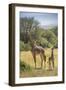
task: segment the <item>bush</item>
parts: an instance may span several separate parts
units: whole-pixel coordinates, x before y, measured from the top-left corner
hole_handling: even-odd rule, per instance
[[[25,46],[24,42],[20,41],[20,51],[24,51]]]
[[[38,45],[40,45],[45,48],[49,47],[49,48],[54,46],[48,41],[47,40],[46,38],[41,38],[37,41]]]
[[[31,47],[29,43],[28,43],[26,44],[25,45],[24,51],[25,50],[26,51],[31,50]]]
[[[29,43],[25,43],[22,41],[20,41],[20,51],[26,51],[31,50],[31,47]]]
[[[24,71],[28,71],[32,70],[30,66],[25,63],[25,62],[20,60],[20,72],[21,70]]]

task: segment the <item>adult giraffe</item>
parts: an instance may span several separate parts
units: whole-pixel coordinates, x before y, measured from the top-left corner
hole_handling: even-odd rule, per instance
[[[44,69],[46,66],[46,57],[45,52],[43,47],[36,44],[36,41],[33,40],[30,33],[29,32],[29,37],[30,43],[32,50],[31,50],[34,61],[35,65],[35,69],[36,67],[36,62],[37,64],[36,59],[37,54],[39,54],[41,59],[41,69],[43,66],[43,60],[44,62]]]

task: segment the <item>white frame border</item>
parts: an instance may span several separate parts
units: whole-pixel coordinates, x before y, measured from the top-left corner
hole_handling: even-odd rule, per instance
[[[34,8],[30,7],[26,7],[22,6],[24,7],[17,7],[19,6],[15,7],[15,84],[20,84],[24,83],[22,84],[27,83],[31,83],[46,82],[51,82],[62,81],[62,9],[55,9],[41,8],[36,8],[32,7]],[[19,36],[20,38],[19,34],[20,36],[19,27],[19,13],[20,11],[35,12],[43,12],[48,13],[46,12],[53,13],[58,13],[58,63],[60,63],[58,66],[58,76],[44,77],[39,77],[25,78],[19,78],[19,39],[20,41]]]

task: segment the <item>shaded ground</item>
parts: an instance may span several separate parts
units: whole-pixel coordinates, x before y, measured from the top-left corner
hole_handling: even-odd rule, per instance
[[[39,77],[42,76],[40,77],[49,76],[56,76],[57,74],[57,69],[51,70],[38,69],[33,69],[32,71],[28,71],[22,72],[20,73],[20,77]]]

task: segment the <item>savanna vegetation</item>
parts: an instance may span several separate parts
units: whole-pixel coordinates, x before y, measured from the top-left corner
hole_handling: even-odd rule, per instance
[[[58,65],[57,61],[58,63],[57,59],[58,55],[57,56],[58,41],[58,27],[56,26],[46,29],[45,30],[42,26],[41,28],[40,22],[39,22],[32,17],[33,18],[22,17],[24,18],[20,18],[20,77],[24,77],[37,76],[46,76],[57,75],[57,65],[58,67],[57,63]],[[46,69],[42,69],[41,71],[41,69],[35,70],[34,65],[33,58],[31,52],[31,40],[32,40],[36,41],[37,45],[38,45],[42,46],[45,50],[47,58],[46,65]],[[48,58],[50,55],[51,49],[52,47],[55,48],[54,53],[55,63],[55,67],[54,71],[47,71],[48,69]],[[37,62],[37,67],[40,68],[40,58],[41,57],[37,56],[37,60],[38,64]]]
[[[30,40],[30,36],[31,34],[31,39],[36,41],[38,45],[40,45],[44,47],[44,48],[48,48],[52,47],[57,48],[58,46],[58,37],[57,33],[58,35],[58,30],[56,29],[58,29],[56,25],[56,27],[52,27],[51,29],[46,30],[39,25],[41,24],[37,21],[33,19],[35,18],[30,18],[24,17],[26,18],[21,18],[20,21],[20,51],[24,51],[25,50],[26,51],[31,49]]]
[[[37,55],[37,69],[35,69],[34,61],[32,55],[31,51],[22,51],[21,54],[20,67],[20,77],[32,77],[45,76],[55,76],[59,73],[57,72],[58,70],[58,53],[56,48],[54,51],[54,57],[55,61],[54,59],[55,66],[54,70],[49,70],[48,58],[51,56],[51,52],[50,54],[51,50],[50,48],[45,48],[46,56],[47,57],[46,62],[46,68],[44,68],[44,61],[43,63],[43,67],[41,70],[41,63],[40,65],[41,61],[40,57],[41,56]]]

